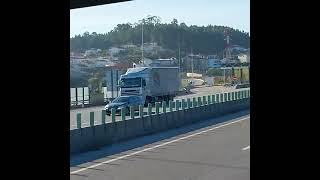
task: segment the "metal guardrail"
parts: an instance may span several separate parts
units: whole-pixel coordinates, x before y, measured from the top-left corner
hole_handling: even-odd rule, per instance
[[[148,105],[147,116],[156,115],[169,112],[177,111],[194,108],[196,107],[203,106],[231,101],[235,101],[243,99],[250,98],[250,89],[245,89],[237,90],[230,92],[218,93],[209,95],[190,98],[166,102],[167,101],[160,102],[156,102],[153,106],[150,102]],[[139,113],[139,116],[144,116],[145,112],[144,111],[143,105],[139,105],[139,108],[135,108],[134,106],[130,106],[129,119],[134,119],[136,115],[135,114],[136,111],[133,109],[138,109]],[[120,113],[122,121],[127,120],[126,117],[127,112],[126,108],[122,108]],[[77,113],[77,129],[81,128],[81,113]],[[90,126],[94,126],[94,112],[90,112]],[[111,114],[112,120],[111,124],[115,122],[115,117],[116,113],[115,109],[111,109]],[[102,116],[101,123],[105,124],[105,117],[106,113],[104,109],[101,112]],[[155,106],[155,111],[152,110]]]

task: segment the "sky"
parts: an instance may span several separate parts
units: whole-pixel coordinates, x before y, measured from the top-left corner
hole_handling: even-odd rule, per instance
[[[227,26],[250,33],[250,0],[132,0],[134,1],[125,2],[89,7],[70,10],[70,37],[80,34],[82,34],[87,31],[89,32],[104,33],[111,31],[117,24],[128,23],[135,23],[149,15],[154,16],[159,16],[162,23],[170,23],[175,18],[177,19],[179,24],[183,22],[189,26],[191,25],[206,26],[210,24],[215,25]]]

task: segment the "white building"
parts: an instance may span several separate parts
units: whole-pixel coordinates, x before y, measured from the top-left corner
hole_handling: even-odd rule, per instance
[[[135,68],[136,67],[150,66],[148,67],[156,66],[174,66],[175,64],[176,59],[175,58],[165,59],[152,59],[144,58],[144,63],[138,64],[134,64]]]
[[[89,49],[91,50],[86,50],[85,52],[85,56],[96,55],[101,52],[101,49]]]
[[[122,48],[112,47],[108,49],[108,50],[112,57],[113,56],[117,54],[121,51],[122,51],[126,50]]]
[[[135,48],[136,46],[137,45],[129,44],[125,44],[127,45],[122,45],[121,48],[127,49],[131,48]]]
[[[238,59],[239,59],[241,63],[250,63],[250,54],[249,53],[245,54],[246,53],[240,53],[242,54],[238,55]]]

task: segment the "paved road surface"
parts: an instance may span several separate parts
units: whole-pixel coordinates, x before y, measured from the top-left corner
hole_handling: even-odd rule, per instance
[[[82,116],[82,127],[90,126],[89,125],[89,114],[90,112],[94,112],[95,118],[94,117],[95,121],[94,124],[101,124],[101,110],[105,107],[103,106],[98,106],[94,107],[82,108],[70,110],[70,129],[75,129],[76,127],[76,114],[81,112]],[[177,96],[175,99],[189,98],[201,96],[218,93],[222,92],[226,92],[234,90],[233,88],[228,88],[220,86],[210,87],[202,86],[204,87],[198,87],[191,90],[192,93],[187,95]],[[106,116],[106,122],[111,122],[111,118],[110,116]],[[117,121],[121,120],[121,116],[116,116],[116,121]],[[145,108],[143,112],[147,112],[147,108]],[[127,116],[126,119],[129,119],[129,116]],[[154,113],[155,109],[153,109]],[[136,115],[138,116],[138,112]]]
[[[250,180],[250,116],[247,114],[232,118],[222,123],[208,126],[162,140],[126,151],[103,157],[70,167],[70,180],[98,180],[102,179],[115,180],[216,180]]]

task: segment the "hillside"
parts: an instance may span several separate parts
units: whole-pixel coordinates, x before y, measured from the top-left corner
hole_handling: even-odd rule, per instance
[[[143,26],[144,32],[144,42],[154,42],[164,48],[172,50],[177,57],[179,45],[181,49],[181,53],[186,53],[191,51],[191,48],[194,53],[209,54],[218,54],[225,48],[224,31],[228,28],[230,35],[232,44],[240,46],[244,48],[250,48],[250,37],[248,33],[235,29],[229,27],[212,25],[204,26],[196,26],[194,25],[188,26],[183,22],[179,24],[175,18],[170,24],[160,22],[160,17],[154,16],[145,17]],[[118,46],[126,44],[131,44],[139,46],[141,45],[141,22],[132,24],[131,23],[119,24],[111,31],[103,34],[98,34],[94,32],[91,33],[87,32],[82,35],[77,35],[74,37],[70,38],[70,51],[77,52],[83,52],[88,49],[92,48],[107,49],[112,46]]]

